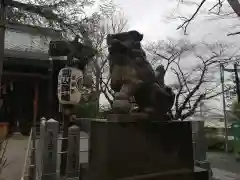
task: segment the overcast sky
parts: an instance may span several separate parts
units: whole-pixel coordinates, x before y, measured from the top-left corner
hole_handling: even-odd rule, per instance
[[[190,25],[188,29],[188,36],[184,36],[182,31],[176,29],[181,22],[171,20],[168,18],[178,14],[188,16],[192,14],[196,8],[196,6],[177,6],[176,1],[174,0],[114,0],[115,2],[121,9],[128,20],[130,29],[138,30],[140,32],[144,34],[144,42],[161,40],[166,39],[170,37],[177,39],[186,38],[193,42],[200,42],[202,41],[210,43],[220,42],[231,43],[235,44],[235,49],[238,49],[239,44],[240,40],[240,35],[232,37],[227,36],[227,33],[237,31],[238,18],[228,18],[224,20],[212,20],[218,18],[213,15],[209,15],[207,12],[212,6],[215,0],[208,0],[204,8],[198,16]],[[228,12],[232,10],[226,5],[223,9]],[[221,108],[218,102],[217,104],[221,110]],[[196,2],[198,0],[191,0]],[[165,81],[168,81],[167,77]],[[240,32],[240,26],[239,29]]]
[[[176,27],[175,28],[173,24],[167,24],[163,21],[166,19],[166,15],[174,8],[175,4],[169,2],[171,1],[168,0],[115,0],[115,1],[123,11],[127,18],[128,18],[129,22],[130,29],[135,29],[139,31],[145,35],[145,40],[155,40],[164,38],[164,37],[173,34],[171,33],[177,34]]]
[[[192,14],[196,8],[196,6],[183,6],[181,5],[177,7],[176,0],[114,0],[117,4],[122,10],[128,19],[129,23],[130,29],[135,29],[143,33],[145,36],[144,40],[155,40],[164,39],[168,37],[183,37],[183,32],[175,30],[179,24],[180,26],[180,21],[170,21],[168,17],[172,17],[178,13],[186,16]],[[229,32],[229,28],[234,24],[235,25],[238,20],[233,18],[225,20],[217,21],[212,21],[208,19],[213,18],[215,16],[210,16],[206,13],[202,11],[201,13],[194,22],[192,22],[189,28],[189,33],[191,40],[200,40],[209,38],[214,41],[215,39],[221,40],[225,40],[227,32]],[[208,10],[213,4],[216,0],[208,0],[208,4],[204,5],[204,10]],[[235,36],[234,38],[226,38],[229,39],[239,40],[240,38]],[[198,2],[198,0],[190,0],[193,1]]]

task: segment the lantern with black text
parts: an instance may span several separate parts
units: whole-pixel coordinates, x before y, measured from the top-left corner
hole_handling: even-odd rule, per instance
[[[61,69],[58,76],[58,95],[59,103],[64,104],[74,105],[79,103],[81,99],[81,91],[83,84],[83,73],[81,70],[74,68],[70,67],[66,67],[66,68]]]

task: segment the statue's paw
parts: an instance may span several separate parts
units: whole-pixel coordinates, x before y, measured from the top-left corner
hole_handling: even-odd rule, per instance
[[[132,106],[131,103],[130,104],[128,100],[121,100],[117,99],[115,100],[114,100],[112,108],[114,113],[129,113]]]

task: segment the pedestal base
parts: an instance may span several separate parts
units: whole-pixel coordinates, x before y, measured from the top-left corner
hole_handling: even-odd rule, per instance
[[[207,170],[197,167],[195,167],[194,172],[188,171],[183,171],[185,170],[180,171],[160,173],[150,174],[124,178],[122,179],[117,179],[120,180],[209,180],[211,179]],[[83,165],[85,166],[80,169],[80,175],[82,175],[78,178],[81,180],[88,180],[87,175],[86,173],[88,168],[87,165]]]
[[[89,142],[89,166],[87,176],[87,180],[120,180],[143,179],[145,178],[153,180],[173,180],[177,179],[192,180],[195,178],[194,167],[192,143],[192,139],[191,122],[183,122],[179,121],[171,122],[150,121],[142,120],[137,121],[136,116],[134,120],[128,117],[129,121],[117,121],[122,118],[118,114],[117,117],[113,117],[114,121],[92,121]],[[204,178],[200,180],[205,180]]]
[[[161,173],[150,174],[146,175],[130,177],[121,179],[118,180],[208,180],[208,174],[205,170],[200,168],[196,168],[195,170],[194,168],[194,172],[192,172],[188,170],[184,170],[172,171]]]

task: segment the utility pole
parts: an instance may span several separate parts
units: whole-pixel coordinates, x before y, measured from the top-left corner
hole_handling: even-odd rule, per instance
[[[224,68],[223,64],[220,64],[220,74],[221,84],[222,92],[223,108],[224,118],[225,134],[225,152],[228,152],[228,122],[226,112],[225,94],[224,91]]]
[[[201,100],[200,103],[200,115],[202,119],[203,117],[203,104],[204,104]]]
[[[240,103],[240,86],[238,72],[240,72],[240,69],[237,69],[238,66],[236,62],[234,65],[234,68],[233,69],[225,68],[224,67],[223,71],[231,72],[229,73],[234,73],[235,77],[236,91],[237,93],[238,103]]]
[[[53,109],[53,102],[54,98],[53,100],[54,96],[53,95],[54,91],[53,86],[54,88],[53,75],[53,59],[49,59],[48,75],[48,105],[49,103],[48,112],[48,118],[52,118],[53,114],[53,110],[55,113],[55,109]]]
[[[240,86],[239,88],[239,82],[238,71],[237,66],[238,66],[236,62],[234,65],[234,66],[235,82],[236,80],[235,84],[236,82],[236,89],[237,93],[238,103],[240,103],[240,88],[239,90]]]
[[[4,58],[5,42],[5,30],[6,26],[5,28],[6,22],[6,6],[4,1],[7,1],[5,0],[0,0],[1,5],[0,14],[0,27],[1,25],[0,30],[0,88],[2,84],[2,80],[3,64]],[[0,97],[1,95],[1,87],[0,89]]]

